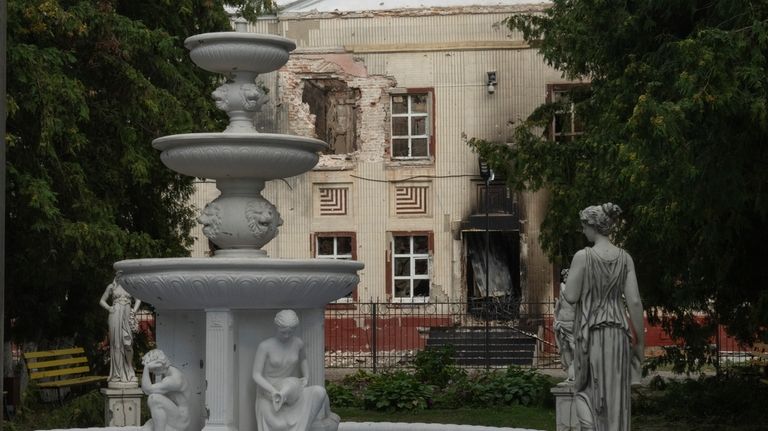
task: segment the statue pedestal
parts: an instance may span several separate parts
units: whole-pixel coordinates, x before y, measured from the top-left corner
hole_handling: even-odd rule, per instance
[[[137,388],[134,383],[134,388],[103,388],[99,391],[105,396],[105,423],[107,427],[141,426],[141,400],[144,395],[141,389]]]
[[[574,401],[573,386],[571,383],[557,385],[551,389],[551,393],[555,396],[556,416],[556,431],[580,431],[581,430]]]

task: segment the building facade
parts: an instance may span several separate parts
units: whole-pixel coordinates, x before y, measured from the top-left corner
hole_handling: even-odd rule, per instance
[[[516,124],[546,100],[559,85],[568,84],[557,71],[547,66],[537,51],[526,44],[521,34],[508,30],[502,21],[514,13],[540,13],[548,4],[513,1],[442,1],[448,7],[430,7],[405,1],[375,2],[367,9],[363,3],[313,0],[288,3],[277,16],[265,17],[247,25],[247,31],[279,35],[295,40],[298,47],[282,70],[258,78],[271,97],[270,105],[255,117],[258,130],[316,137],[330,143],[316,168],[305,175],[268,183],[263,195],[277,206],[286,224],[277,238],[265,247],[271,257],[356,259],[366,263],[356,292],[338,302],[375,301],[394,303],[459,302],[490,295],[525,302],[551,302],[560,278],[539,245],[539,229],[546,207],[546,193],[510,190],[502,181],[493,182],[488,189],[479,174],[478,158],[465,143],[468,136],[506,143]],[[195,204],[200,207],[217,195],[213,184],[200,182]],[[208,252],[206,238],[198,230],[194,256]],[[485,289],[485,252],[489,252],[489,289]],[[486,222],[490,227],[489,242],[485,241]]]

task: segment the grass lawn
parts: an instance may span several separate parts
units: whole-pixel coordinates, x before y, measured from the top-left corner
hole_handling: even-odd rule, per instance
[[[350,408],[333,408],[333,411],[340,415],[342,422],[412,422],[458,424],[527,428],[539,430],[555,431],[555,413],[553,409],[534,407],[513,406],[511,407],[485,408],[466,408],[446,410],[420,410],[409,412],[394,412],[390,413]]]

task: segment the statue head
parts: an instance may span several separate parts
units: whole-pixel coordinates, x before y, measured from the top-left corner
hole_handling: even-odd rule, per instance
[[[265,244],[278,234],[278,228],[284,223],[274,205],[262,199],[250,201],[246,207],[245,216],[249,228],[254,237],[261,239],[261,245]]]
[[[170,360],[162,350],[158,349],[153,349],[148,352],[143,356],[142,360],[142,364],[146,367],[151,363],[155,362],[160,365],[159,369],[166,370],[170,365]]]
[[[275,315],[274,322],[277,327],[278,337],[284,339],[289,338],[292,336],[299,324],[299,319],[297,314],[293,310],[287,309],[279,312]]]
[[[240,92],[242,99],[243,109],[247,111],[259,111],[263,105],[268,102],[269,98],[254,84],[243,84],[240,88]]]
[[[217,108],[221,110],[227,111],[229,107],[229,102],[227,98],[228,94],[228,88],[227,84],[224,84],[215,89],[211,94]]]
[[[584,233],[590,241],[594,241],[594,234],[599,234],[605,236],[610,234],[615,223],[622,211],[619,206],[611,203],[604,203],[606,204],[590,206],[579,212],[581,222],[584,227]]]
[[[221,230],[222,219],[220,213],[220,206],[212,201],[205,206],[197,220],[202,226],[203,233],[208,239],[213,240],[217,237]]]

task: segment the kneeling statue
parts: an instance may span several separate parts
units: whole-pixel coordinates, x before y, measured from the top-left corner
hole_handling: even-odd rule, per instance
[[[142,360],[144,367],[141,385],[142,390],[148,395],[147,404],[152,418],[143,427],[144,431],[185,431],[190,424],[189,403],[190,395],[188,382],[180,370],[170,365],[170,361],[162,350],[155,349],[146,353]],[[154,375],[154,382],[151,376]]]
[[[284,310],[277,313],[274,320],[277,327],[277,335],[261,342],[257,348],[253,369],[253,378],[257,385],[257,394],[255,406],[258,431],[337,431],[340,417],[330,411],[328,396],[323,386],[307,386],[309,368],[305,354],[304,342],[293,334],[300,323],[298,317],[293,310]]]

